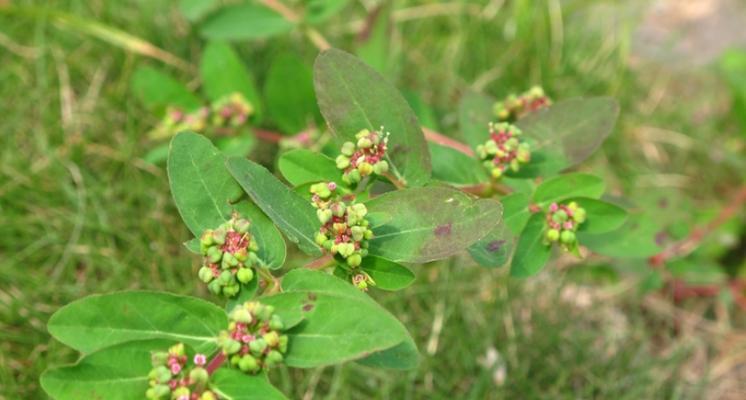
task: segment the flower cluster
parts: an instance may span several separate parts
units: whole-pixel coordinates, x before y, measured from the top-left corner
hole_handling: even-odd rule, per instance
[[[500,121],[514,121],[532,112],[547,106],[551,105],[551,99],[545,95],[543,88],[536,86],[520,95],[511,94],[504,101],[496,103],[494,107],[494,113]]]
[[[208,389],[209,374],[204,367],[207,361],[205,354],[196,354],[193,358],[194,365],[191,369],[187,368],[188,357],[182,343],[173,346],[166,352],[156,352],[152,354],[152,362],[153,368],[149,374],[149,387],[146,392],[146,398],[150,400],[217,400],[220,396]]]
[[[577,239],[575,233],[580,225],[586,220],[586,211],[573,201],[566,205],[562,204],[552,203],[547,211],[546,216],[547,230],[545,234],[545,238],[548,245],[555,242],[559,242],[563,249],[570,251],[577,249]]]
[[[257,252],[258,246],[256,239],[249,233],[250,221],[235,215],[229,220],[222,224],[216,229],[205,230],[200,239],[200,249],[204,259],[203,264],[198,273],[200,279],[207,284],[209,291],[217,295],[221,294],[231,298],[240,291],[240,284],[246,284],[254,279],[253,266],[258,264]]]
[[[311,185],[310,190],[312,194],[312,204],[317,210],[317,216],[322,225],[315,238],[316,243],[335,255],[341,256],[351,268],[359,267],[363,259],[367,254],[368,241],[373,237],[373,233],[369,228],[369,223],[365,218],[367,210],[364,204],[347,202],[337,193],[337,186],[334,182],[322,183]]]
[[[229,134],[235,129],[244,126],[255,110],[241,93],[234,93],[216,100],[209,106],[202,107],[189,113],[178,107],[169,107],[162,121],[152,132],[151,136],[156,139],[169,137],[179,132],[187,130],[198,132],[209,131],[216,134]]]
[[[477,155],[494,178],[500,178],[509,167],[514,173],[520,170],[520,164],[527,163],[530,159],[530,148],[528,143],[521,141],[520,137],[522,134],[521,130],[515,126],[507,123],[489,123],[489,130],[490,138],[482,145],[477,146],[476,151]]]
[[[221,98],[214,102],[211,107],[212,112],[211,121],[213,127],[217,130],[228,128],[236,128],[245,124],[254,111],[252,105],[239,93],[235,93]]]
[[[344,171],[342,180],[348,185],[357,184],[361,179],[374,173],[380,175],[388,171],[389,165],[384,159],[387,148],[388,137],[382,133],[383,126],[380,131],[371,131],[367,129],[362,130],[356,134],[357,143],[349,142],[345,142],[341,148],[341,154],[336,159],[336,164],[338,168]]]
[[[237,367],[242,371],[254,374],[282,362],[283,354],[287,351],[288,337],[279,333],[285,327],[280,317],[274,313],[274,307],[253,301],[248,301],[235,307],[229,314],[230,320],[228,331],[221,331],[218,341],[224,354],[228,357],[232,366]]]

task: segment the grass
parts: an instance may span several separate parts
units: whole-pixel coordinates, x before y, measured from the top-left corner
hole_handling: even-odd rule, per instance
[[[155,121],[131,95],[129,84],[135,65],[158,63],[71,30],[57,28],[49,18],[5,15],[0,10],[0,134],[0,356],[0,399],[45,399],[37,378],[47,366],[75,361],[75,354],[49,337],[44,323],[59,306],[88,294],[123,289],[145,288],[207,295],[193,280],[198,261],[180,245],[189,236],[172,203],[164,170],[140,159],[150,147],[144,135]],[[375,370],[352,364],[306,371],[277,370],[273,375],[280,388],[292,398],[492,399],[497,398],[700,398],[707,392],[707,356],[696,364],[698,375],[685,374],[696,354],[707,353],[713,345],[700,329],[683,338],[671,314],[649,306],[649,298],[640,296],[628,279],[590,286],[554,267],[527,283],[508,280],[504,271],[481,269],[459,262],[422,266],[417,283],[401,296],[375,295],[411,329],[425,358],[420,367],[406,374]],[[392,75],[402,89],[414,91],[434,107],[441,130],[452,133],[456,123],[454,100],[472,81],[497,97],[540,81],[551,93],[564,97],[610,94],[620,99],[624,110],[616,136],[593,162],[594,168],[605,172],[616,192],[633,194],[661,183],[692,193],[696,204],[708,207],[718,204],[723,182],[732,182],[741,161],[727,161],[716,169],[703,144],[725,139],[736,128],[727,116],[728,102],[709,70],[677,73],[688,79],[686,86],[657,65],[629,68],[631,34],[636,18],[619,18],[588,1],[571,2],[563,9],[558,1],[535,2],[524,0],[508,2],[495,12],[464,2],[443,3],[407,1],[396,5],[400,19],[390,53]],[[180,17],[173,3],[161,2],[60,1],[54,8],[128,31],[190,62],[196,62],[203,43]],[[310,64],[316,51],[298,35],[271,42],[238,46],[261,81],[271,54],[284,48],[299,52]],[[364,18],[359,4],[325,28],[332,43],[348,49],[356,39],[346,32],[349,22]],[[652,141],[652,126],[683,132],[683,141]],[[708,172],[694,186],[687,176],[697,176],[703,168]],[[698,95],[681,102],[679,97],[694,90]],[[191,81],[195,76],[174,70],[180,77]],[[639,3],[629,2],[629,10],[639,10]]]

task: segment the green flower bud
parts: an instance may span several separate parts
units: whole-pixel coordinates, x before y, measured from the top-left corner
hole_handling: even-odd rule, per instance
[[[185,397],[187,398],[189,397],[191,393],[189,388],[184,386],[181,386],[174,390],[172,394],[173,398],[177,399],[181,397]]]
[[[241,268],[237,271],[236,276],[236,277],[240,283],[246,284],[253,280],[254,275],[253,271],[249,268]]]
[[[357,139],[358,139],[369,136],[370,135],[370,131],[367,129],[363,129],[359,131],[355,135]]]
[[[249,232],[250,228],[250,223],[248,220],[244,219],[238,219],[234,224],[235,229],[238,233],[245,234]]]
[[[338,252],[341,256],[346,258],[350,256],[355,250],[354,245],[351,243],[341,243],[339,244],[338,245]]]
[[[247,354],[242,357],[238,364],[240,369],[245,372],[253,372],[258,370],[259,366],[256,359],[250,355]]]
[[[374,168],[374,172],[379,175],[385,174],[389,170],[389,166],[387,162],[384,160],[382,160],[378,162],[372,167]]]
[[[168,357],[168,353],[166,352],[154,352],[151,357],[152,363],[154,365],[164,365],[167,363]]]
[[[222,285],[218,279],[215,279],[210,282],[207,287],[210,292],[216,295],[220,294],[222,289]]]
[[[367,149],[373,146],[373,144],[369,137],[362,137],[358,139],[357,143],[357,147],[363,149]]]
[[[218,246],[213,246],[209,248],[208,248],[206,256],[209,262],[212,263],[219,263],[223,256],[223,253]]]
[[[251,314],[248,310],[243,307],[238,306],[231,313],[230,317],[234,320],[241,323],[248,324],[252,322],[253,318]]]
[[[360,254],[351,254],[346,260],[348,264],[352,267],[356,267],[360,265],[362,260],[362,258]]]
[[[348,180],[349,181],[345,183],[348,183],[354,184],[360,182],[361,178],[360,170],[354,169],[352,170],[346,174]],[[343,178],[344,180],[344,175]]]
[[[342,155],[349,157],[350,157],[354,154],[356,147],[355,149],[355,144],[349,141],[346,142],[342,144],[341,151]],[[347,167],[343,167],[341,168],[345,168]]]
[[[231,272],[227,270],[223,270],[220,274],[218,278],[222,285],[227,285],[233,282],[233,276]]]
[[[491,173],[492,177],[496,179],[501,177],[503,173],[502,169],[497,167],[493,168],[492,167]]]
[[[208,283],[213,280],[214,276],[212,270],[208,267],[203,266],[199,269],[198,274],[199,279],[204,283]]]
[[[198,385],[202,386],[206,385],[209,379],[209,374],[205,369],[200,367],[196,367],[190,371],[189,376],[190,380]]]
[[[280,352],[276,350],[272,350],[267,354],[266,361],[268,365],[274,365],[279,363],[283,361],[283,356]]]
[[[555,229],[549,229],[546,233],[546,239],[551,242],[554,242],[558,240],[560,236],[560,234],[559,230]]]
[[[234,253],[233,252],[233,256],[239,263],[243,263],[246,262],[249,258],[249,253],[245,248],[241,248],[243,249],[240,249]]]
[[[241,343],[235,340],[231,339],[230,339],[228,340],[227,340],[223,347],[223,352],[226,354],[231,355],[229,354],[234,354],[240,351],[241,347]]]
[[[213,244],[214,244],[213,237],[213,231],[209,229],[205,231],[204,232],[200,238],[200,242],[201,248],[207,248]]]
[[[263,340],[265,339],[260,338],[252,341],[249,344],[249,348],[252,354],[257,355],[259,355],[263,353],[267,346],[267,343]]]
[[[569,245],[575,242],[576,238],[575,234],[571,231],[567,230],[563,230],[560,237],[560,241],[564,244]]]
[[[488,155],[495,155],[498,151],[499,150],[497,144],[492,140],[490,140],[485,143],[485,151],[486,151]]]
[[[342,217],[345,213],[346,209],[346,206],[341,202],[336,202],[330,205],[330,211],[331,209],[333,215],[338,217]]]
[[[217,400],[217,398],[215,394],[213,392],[209,391],[204,391],[206,392],[203,392],[199,399],[200,400]]]
[[[362,162],[357,167],[359,172],[361,176],[366,176],[370,175],[374,172],[374,168],[373,167],[370,163],[366,162]]]
[[[320,246],[323,246],[324,244],[328,239],[328,237],[322,233],[321,232],[317,232],[315,236],[315,243]]]
[[[573,218],[578,224],[583,223],[586,219],[586,213],[585,209],[581,208],[578,208],[574,211]]]
[[[281,330],[284,328],[284,324],[281,319],[278,315],[273,315],[270,320],[270,328],[277,331]]]
[[[227,231],[221,225],[221,227],[213,231],[213,239],[215,243],[219,245],[223,245],[225,242]]]
[[[242,357],[240,355],[236,354],[237,355],[234,355],[230,358],[230,362],[232,366],[238,366],[239,363]]]
[[[555,212],[552,218],[555,222],[559,222],[561,223],[567,221],[568,216],[566,212],[563,210],[557,210],[559,211]]]
[[[368,229],[364,232],[364,239],[369,240],[373,238],[373,234],[372,230]],[[367,243],[363,243],[362,245],[366,247],[367,247]]]
[[[324,242],[323,246],[326,250],[334,252],[336,252],[336,250],[333,250],[334,246],[334,241],[330,239],[325,242]]]
[[[479,159],[483,159],[487,158],[488,155],[484,145],[478,145],[476,148],[476,153]]]
[[[317,210],[317,215],[318,219],[321,223],[323,225],[330,221],[332,217],[332,211],[328,209],[321,209]]]
[[[348,168],[350,164],[350,160],[347,156],[343,155],[341,155],[336,158],[336,167],[339,169],[344,169]]]
[[[288,341],[289,339],[287,335],[281,335],[279,339],[279,344],[278,348],[280,352],[285,353],[287,350]]]
[[[146,396],[147,396],[151,399],[160,399],[168,397],[172,393],[168,385],[159,384],[152,387],[146,392]]]
[[[279,337],[276,331],[270,331],[265,334],[262,337],[267,344],[268,346],[273,347],[277,346],[279,342]]]

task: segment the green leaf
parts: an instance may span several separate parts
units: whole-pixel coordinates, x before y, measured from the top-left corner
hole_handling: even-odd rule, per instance
[[[149,380],[148,375],[152,367],[151,355],[152,351],[165,351],[175,342],[167,340],[146,340],[122,343],[101,350],[86,356],[73,365],[49,369],[43,373],[40,379],[41,386],[50,397],[59,400],[101,399],[114,400],[127,400],[144,398],[148,385]]]
[[[494,100],[487,96],[474,92],[467,92],[462,98],[459,104],[459,125],[463,138],[472,149],[475,149],[478,145],[483,144],[489,139],[489,133],[488,124],[494,119],[493,110]]]
[[[518,127],[522,129],[525,135],[532,139],[532,160],[529,165],[535,162],[533,152],[538,151],[555,172],[578,164],[590,156],[603,142],[613,130],[619,111],[619,107],[615,99],[604,97],[586,99],[578,98],[561,101],[541,110],[532,113],[517,122]],[[550,168],[545,168],[542,172],[546,174]]]
[[[245,3],[222,8],[208,17],[203,24],[200,32],[202,36],[208,39],[225,40],[248,40],[268,38],[288,32],[293,29],[294,24],[287,20],[283,16],[268,8],[261,5],[250,3]]]
[[[407,370],[414,369],[419,365],[420,356],[415,343],[410,337],[409,339],[395,346],[385,350],[374,353],[367,357],[356,361],[359,364],[377,368],[382,368],[402,370]]]
[[[341,11],[349,2],[349,0],[309,0],[306,9],[305,20],[311,24],[320,24]]]
[[[431,154],[433,179],[457,185],[472,185],[488,181],[488,177],[485,170],[476,158],[470,157],[461,152],[449,147],[443,146],[430,142],[428,146]]]
[[[297,244],[301,250],[310,255],[318,256],[322,254],[321,250],[314,240],[315,234],[319,231],[320,225],[315,210],[309,202],[283,184],[265,168],[247,159],[235,157],[228,159],[226,165],[233,176],[254,201],[275,224],[283,231],[290,241]]]
[[[335,161],[328,157],[320,153],[304,149],[295,149],[287,152],[281,155],[278,161],[278,168],[282,175],[291,185],[296,186],[324,181],[341,182],[342,176],[342,171],[336,167]]]
[[[746,52],[739,49],[732,49],[724,53],[719,64],[722,73],[730,87],[733,94],[734,100],[732,107],[732,115],[740,121],[742,127],[746,126]]]
[[[257,143],[256,137],[252,135],[248,129],[242,130],[240,134],[236,136],[220,137],[215,140],[215,144],[224,156],[247,156],[253,150]]]
[[[202,80],[204,93],[212,102],[224,97],[235,93],[241,93],[254,109],[254,120],[261,120],[262,108],[260,96],[255,84],[254,78],[233,48],[226,43],[218,41],[209,42],[203,52],[200,67],[200,75]]]
[[[551,246],[544,243],[545,218],[545,213],[534,213],[529,219],[518,240],[511,264],[511,275],[515,277],[527,277],[538,273],[548,261],[551,254]]]
[[[358,43],[355,49],[357,55],[363,62],[371,67],[384,76],[388,75],[391,68],[391,38],[392,24],[391,11],[392,7],[390,1],[369,12],[368,17],[369,29],[358,36]],[[424,127],[428,125],[418,115],[418,118]],[[410,100],[413,109],[417,110]],[[370,21],[371,17],[375,20]]]
[[[501,199],[504,209],[503,219],[505,224],[513,234],[518,235],[524,228],[530,216],[529,205],[529,197],[527,193],[518,192],[509,195]]]
[[[245,200],[236,202],[242,195],[242,189],[226,169],[224,156],[203,136],[188,132],[178,134],[172,139],[168,163],[168,173],[172,194],[182,219],[193,234],[198,238],[207,229],[213,229],[231,218],[233,211],[237,212],[251,221],[251,232],[257,239],[259,246],[258,256],[265,266],[278,269],[284,262],[286,254],[285,242],[275,226],[255,205]]]
[[[356,133],[363,129],[378,130],[383,126],[385,131],[390,132],[388,156],[392,174],[405,181],[408,186],[421,186],[429,182],[431,173],[430,158],[423,133],[413,112],[402,95],[379,74],[352,55],[332,48],[320,54],[315,62],[314,75],[316,92],[321,111],[334,134],[342,140],[353,140]]]
[[[151,67],[145,66],[141,66],[136,69],[132,79],[132,87],[135,94],[147,108],[159,114],[163,113],[169,106],[179,107],[187,111],[191,111],[203,106],[198,98],[180,82],[169,75]]]
[[[411,339],[406,329],[396,318],[365,294],[361,292],[348,283],[326,273],[304,269],[295,269],[283,277],[283,293],[263,298],[263,302],[273,305],[279,313],[285,310],[300,310],[305,316],[305,320],[287,332],[289,339],[289,347],[285,362],[290,367],[307,368],[335,364],[362,358],[381,351],[395,347]]]
[[[220,395],[220,399],[231,400],[282,400],[287,399],[284,394],[272,385],[267,378],[266,374],[248,375],[235,369],[219,368],[211,377],[211,389]]]
[[[179,3],[179,8],[181,12],[186,18],[188,20],[193,22],[202,18],[215,8],[218,4],[218,0],[181,0]]]
[[[300,57],[292,53],[282,53],[274,58],[267,74],[263,92],[266,101],[268,114],[273,123],[283,132],[287,134],[296,134],[314,124],[315,120],[320,119],[320,113],[316,101],[313,83],[313,72]]]
[[[599,198],[603,193],[605,189],[605,182],[600,178],[593,175],[581,173],[574,173],[559,176],[546,180],[537,187],[533,197],[533,201],[540,206],[544,208],[554,202],[559,202],[572,197],[580,197]]]
[[[150,339],[167,339],[182,342],[203,353],[210,353],[217,349],[216,337],[221,330],[226,329],[228,321],[225,312],[213,304],[200,299],[157,292],[143,291],[128,291],[102,295],[92,295],[66,305],[53,314],[48,323],[48,329],[51,335],[61,342],[83,353],[89,353],[102,348],[128,341]]]
[[[604,233],[615,230],[623,225],[627,219],[627,211],[616,205],[599,200],[590,198],[578,197],[567,200],[577,202],[579,206],[585,209],[586,213],[586,221],[579,225],[578,232],[589,234],[595,234]]]
[[[580,243],[584,246],[599,254],[619,258],[646,258],[654,255],[662,251],[663,247],[658,244],[656,240],[658,234],[662,231],[662,227],[657,223],[655,215],[643,214],[631,215],[624,225],[617,229],[603,234],[586,234],[580,231],[578,237]]]
[[[414,188],[386,193],[367,202],[369,212],[368,217],[374,236],[370,241],[370,254],[398,262],[421,263],[446,258],[466,249],[472,244],[486,235],[501,221],[502,207],[499,202],[489,199],[476,200],[460,191],[446,187],[428,187],[424,188]]]
[[[376,283],[376,288],[384,290],[394,291],[403,289],[414,283],[415,277],[413,272],[404,266],[399,264],[379,257],[371,256],[366,256],[362,262],[361,267],[365,272],[369,274]]]
[[[507,226],[503,223],[499,224],[483,238],[470,246],[468,250],[470,255],[479,265],[490,268],[501,267],[507,264],[510,259],[515,243],[515,237]]]

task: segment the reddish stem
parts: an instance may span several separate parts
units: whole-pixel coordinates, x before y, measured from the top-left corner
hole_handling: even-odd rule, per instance
[[[207,371],[210,375],[222,365],[226,359],[226,355],[221,350],[216,356],[212,358],[206,367]]]
[[[316,270],[324,269],[334,263],[334,258],[332,254],[327,254],[305,265],[305,268]]]
[[[687,255],[696,249],[706,236],[710,234],[726,222],[737,214],[746,201],[746,186],[742,186],[735,194],[727,205],[723,207],[718,215],[705,226],[693,229],[690,235],[682,240],[673,244],[658,254],[649,258],[649,263],[654,267],[662,266],[666,262],[671,259]]]
[[[426,139],[427,140],[440,145],[451,148],[460,152],[470,157],[474,157],[474,153],[472,149],[467,145],[460,142],[437,132],[424,127],[422,129]]]

